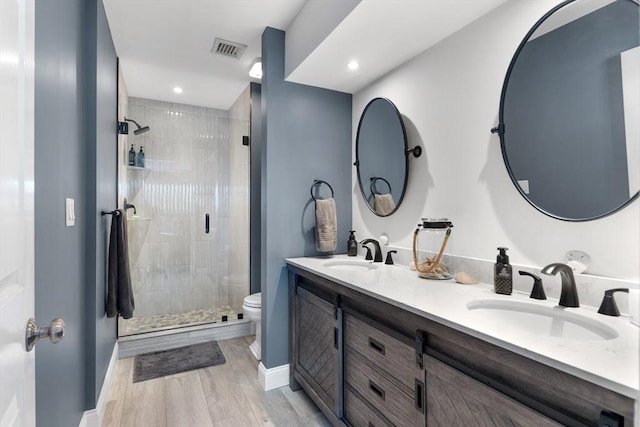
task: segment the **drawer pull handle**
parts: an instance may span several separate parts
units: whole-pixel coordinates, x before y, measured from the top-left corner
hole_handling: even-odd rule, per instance
[[[385,346],[372,338],[369,338],[369,347],[381,354],[384,355],[385,353]]]
[[[369,387],[380,399],[384,401],[385,399],[385,391],[383,390],[378,386],[370,380],[369,381]]]
[[[338,338],[338,328],[334,327],[334,347],[335,349],[339,349]]]
[[[422,413],[424,413],[424,384],[421,380],[415,379],[415,408],[421,412]]]

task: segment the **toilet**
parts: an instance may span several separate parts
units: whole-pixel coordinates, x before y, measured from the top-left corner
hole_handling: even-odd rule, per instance
[[[249,347],[252,353],[259,362],[261,359],[261,293],[255,293],[244,298],[244,302],[242,307],[245,317],[251,321],[255,322],[256,326],[255,340]]]

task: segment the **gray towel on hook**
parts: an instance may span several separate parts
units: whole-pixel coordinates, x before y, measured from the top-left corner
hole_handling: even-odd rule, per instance
[[[390,214],[395,208],[395,203],[391,194],[375,194],[373,202],[373,209],[376,214],[383,216]]]
[[[335,201],[332,197],[327,199],[317,199],[315,202],[316,228],[316,249],[320,252],[329,252],[335,250],[337,246],[337,217]]]
[[[128,246],[126,223],[126,211],[121,209],[114,211],[112,218],[108,258],[108,279],[107,302],[107,317],[116,317],[118,313],[125,319],[131,318],[135,307],[129,267]]]

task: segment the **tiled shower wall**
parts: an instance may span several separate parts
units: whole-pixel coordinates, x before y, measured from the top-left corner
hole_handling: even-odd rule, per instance
[[[239,132],[231,127],[248,127],[249,113],[230,121],[230,111],[128,97],[127,117],[152,128],[147,133],[134,137],[135,124],[130,124],[128,139],[129,146],[134,143],[136,154],[142,145],[145,155],[145,169],[127,168],[126,185],[121,195],[136,206],[137,216],[128,211],[128,224],[131,272],[136,306],[135,318],[226,307],[238,312],[249,289],[248,274],[248,196],[249,152],[240,141],[231,141],[230,136]],[[210,214],[210,232],[205,234],[205,216]]]

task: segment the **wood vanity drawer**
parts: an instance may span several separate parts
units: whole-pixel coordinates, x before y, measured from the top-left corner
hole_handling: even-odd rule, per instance
[[[424,387],[420,385],[421,389],[416,393],[416,380],[414,376],[412,387],[408,388],[401,384],[393,384],[393,380],[364,358],[352,348],[346,346],[345,351],[345,382],[352,388],[374,407],[375,407],[396,426],[417,426],[424,425],[425,415],[416,405],[417,395],[421,398],[424,393]],[[424,404],[420,403],[420,407],[424,408]]]
[[[558,427],[562,425],[463,373],[432,357],[425,355],[425,361],[427,373],[427,405],[428,411],[427,420],[428,426],[476,426],[480,427],[511,426]]]
[[[380,427],[391,426],[393,425],[384,420],[375,413],[367,404],[362,401],[351,391],[349,387],[346,386],[344,396],[344,410],[345,418],[349,424],[355,427]]]
[[[348,313],[345,313],[345,344],[376,365],[389,373],[391,377],[395,378],[412,391],[414,387],[416,373],[415,362],[415,349]]]

